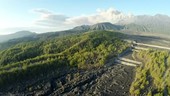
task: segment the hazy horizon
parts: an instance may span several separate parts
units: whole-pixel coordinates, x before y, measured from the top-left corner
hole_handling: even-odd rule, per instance
[[[100,0],[102,1],[95,0],[88,2],[90,1],[84,0],[75,0],[74,2],[65,0],[59,1],[38,0],[23,0],[25,1],[19,0],[2,0],[4,1],[0,1],[0,7],[1,5],[0,12],[1,12],[0,19],[0,35],[13,33],[18,31],[27,30],[39,33],[52,31],[56,31],[69,29],[79,25],[89,24],[93,24],[103,22],[110,22],[114,24],[115,23],[119,22],[121,20],[125,20],[129,22],[129,19],[131,19],[136,16],[141,15],[147,15],[154,16],[157,14],[161,14],[169,16],[170,12],[168,11],[168,7],[169,1],[152,1],[154,0],[149,1],[145,0],[141,1],[135,1],[131,2],[130,0],[125,1],[119,0],[120,1],[112,0],[107,1],[105,0]]]

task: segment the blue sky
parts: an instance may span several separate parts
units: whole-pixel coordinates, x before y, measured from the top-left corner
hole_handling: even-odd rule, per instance
[[[79,20],[84,20],[82,17],[83,16],[87,17],[92,15],[97,14],[96,11],[98,9],[106,10],[110,8],[117,10],[125,14],[129,14],[130,13],[134,15],[145,15],[143,14],[149,15],[153,15],[158,14],[156,13],[170,15],[170,5],[169,7],[170,1],[166,0],[0,0],[0,34],[6,34],[21,30],[28,30],[40,32],[62,30],[66,28],[71,28],[73,24],[67,24],[67,27],[62,23],[62,25],[60,19],[65,20],[73,23],[73,19],[81,17],[80,19],[76,19]],[[60,27],[54,27],[56,26],[50,27],[51,24],[47,24],[47,22],[52,22],[58,26]],[[50,14],[42,13],[42,9],[51,13]],[[48,18],[52,18],[51,21],[47,21],[50,19]],[[40,11],[34,11],[38,9]],[[67,20],[65,19],[70,19],[71,17],[71,20]],[[78,25],[76,22],[75,26]],[[54,22],[52,20],[55,19]],[[79,24],[83,24],[85,23],[81,23]],[[39,24],[42,23],[43,21],[43,24]],[[59,19],[57,17],[58,15]],[[37,23],[38,20],[38,25]],[[80,21],[75,21],[78,22]]]

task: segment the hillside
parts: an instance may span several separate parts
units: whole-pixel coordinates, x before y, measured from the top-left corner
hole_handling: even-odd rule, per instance
[[[78,26],[72,29],[75,30],[82,30],[87,31],[100,30],[119,30],[123,29],[123,26],[117,25],[107,22],[102,22],[104,23],[99,23],[92,25],[86,25]]]
[[[106,30],[118,31],[124,33],[139,35],[137,34],[144,35],[151,35],[158,36],[169,37],[169,33],[170,17],[162,15],[149,16],[145,16],[145,15],[143,16],[139,16],[134,18],[134,22],[124,24],[123,22],[118,23],[114,24],[107,22],[99,23],[91,25],[85,25],[77,26],[72,29],[63,31],[51,32],[49,32],[41,34],[37,34],[32,32],[26,31],[20,31],[12,34],[6,35],[0,35],[0,50],[5,49],[14,45],[18,43],[25,42],[32,40],[40,40],[57,36],[63,36],[67,35],[84,33],[85,32],[90,31],[101,30],[99,31]]]
[[[67,31],[62,31],[50,32],[39,34],[37,34],[29,36],[17,38],[8,40],[8,41],[0,43],[0,50],[3,50],[8,48],[11,47],[15,46],[16,44],[23,43],[31,42],[36,41],[45,41],[49,39],[60,37],[71,35],[84,33],[86,31],[80,30],[76,30],[78,31],[73,30],[75,31],[71,30],[65,30]],[[24,34],[23,32],[22,34]]]
[[[134,80],[131,86],[130,91],[131,95],[135,95],[137,96],[141,95],[154,96],[169,96],[170,92],[170,57],[170,53],[167,51],[149,50],[147,51],[141,51],[138,53],[134,53],[133,56],[140,60],[145,64],[141,66],[136,69],[136,75]]]
[[[165,36],[169,35],[170,28],[169,24],[170,26],[170,17],[165,16],[161,15],[157,15],[153,16],[141,16],[135,17],[133,22],[129,23],[125,23],[125,25],[122,21],[120,24],[120,22],[113,24],[108,22],[104,22],[91,25],[86,25],[78,26],[72,29],[73,30],[85,31],[100,30],[114,30],[130,34],[138,34],[149,35],[151,34],[155,36],[161,36],[159,35]]]
[[[126,39],[138,42],[155,44],[162,46],[168,46],[169,42],[168,43],[169,39],[151,36],[127,35],[120,33],[122,31],[127,32],[126,29],[133,31],[140,32],[143,30],[143,32],[150,31],[144,26],[134,24],[130,24],[125,26],[116,25],[109,23],[100,23],[93,25],[87,25],[79,26],[73,29],[69,30],[55,32],[51,32],[29,36],[12,39],[0,44],[0,95],[35,95],[55,96],[62,95],[76,95],[78,94],[87,96],[92,95],[102,95],[121,96],[136,95],[134,96],[145,95],[151,96],[154,95],[160,95],[160,96],[169,94],[169,62],[169,52],[165,51],[158,51],[154,50],[135,52],[126,53],[125,57],[129,56],[136,60],[143,62],[143,65],[135,68],[130,66],[115,63],[115,60],[123,51],[130,47],[130,44],[122,39]],[[132,56],[128,55],[126,54],[132,54]],[[118,32],[112,30],[114,30],[120,31]]]
[[[36,90],[39,92],[38,90],[44,90],[45,85],[40,84],[44,82],[49,79],[67,75],[72,70],[78,71],[79,70],[84,70],[96,68],[99,68],[103,66],[107,63],[109,58],[113,59],[124,50],[128,47],[127,43],[121,40],[124,35],[116,32],[102,31],[95,31],[93,32],[89,32],[77,35],[72,35],[68,36],[60,37],[49,38],[48,40],[40,40],[21,43],[2,51],[0,51],[0,86],[1,86],[0,90],[3,92],[11,92],[15,94],[17,92],[25,92],[31,94],[37,94],[32,92]],[[51,89],[56,86],[51,85]],[[39,81],[41,83],[35,83]],[[60,70],[65,69],[67,70]],[[59,89],[54,89],[57,90]]]
[[[6,35],[0,35],[0,43],[3,42],[13,39],[25,37],[29,36],[33,36],[37,34],[29,31],[20,31],[12,34]]]

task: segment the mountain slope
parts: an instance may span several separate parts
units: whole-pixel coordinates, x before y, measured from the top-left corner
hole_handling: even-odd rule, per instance
[[[84,33],[86,31],[82,30],[66,30],[64,31],[49,32],[48,32],[40,34],[31,35],[24,37],[17,38],[9,40],[5,42],[0,43],[0,50],[3,50],[16,45],[16,44],[25,43],[33,41],[45,41],[49,39],[61,37],[72,35]]]
[[[6,35],[0,35],[0,42],[4,42],[9,40],[19,38],[28,36],[32,36],[36,34],[37,33],[35,33],[28,31],[20,31],[12,34]]]
[[[169,96],[170,94],[170,53],[167,51],[150,50],[144,51],[145,50],[141,51],[133,53],[133,54],[135,57],[135,58],[140,60],[143,61],[144,64],[136,69],[136,75],[134,80],[131,86],[130,91],[131,95],[136,96],[140,95],[155,96]]]
[[[77,35],[73,35],[62,37],[50,38],[44,41],[39,40],[22,43],[9,48],[0,52],[1,57],[0,58],[0,91],[11,92],[19,92],[23,93],[24,92],[32,94],[35,92],[39,93],[39,90],[45,91],[47,90],[43,88],[47,85],[46,84],[42,85],[47,80],[52,80],[50,79],[66,75],[73,69],[77,71],[81,69],[85,69],[98,68],[103,66],[107,63],[109,58],[114,58],[129,46],[128,44],[121,39],[124,35],[120,33],[107,31],[97,31],[93,32],[90,32]],[[41,82],[39,86],[36,82]],[[54,90],[60,90],[59,88]],[[33,90],[30,88],[34,88]]]
[[[86,25],[78,26],[72,29],[75,30],[82,30],[87,31],[100,30],[119,30],[123,29],[123,26],[117,25],[112,24],[108,22],[102,22],[104,23],[99,23],[92,25]]]
[[[103,22],[105,23],[100,23],[92,25],[90,28],[90,30],[120,30],[124,27],[121,26],[112,24],[108,22]]]
[[[169,35],[170,33],[170,17],[166,15],[158,14],[157,14],[153,16],[145,15],[136,16],[132,19],[134,20],[130,22],[125,24],[122,22],[117,24],[123,25],[125,26],[123,30],[137,32],[141,32],[155,34],[160,34]]]
[[[132,20],[127,19],[123,20],[119,20],[118,22],[114,24],[106,22],[94,24],[95,25],[84,25],[73,28],[73,30],[82,30],[86,31],[95,30],[117,30],[125,32],[134,33],[138,34],[139,33],[152,34],[156,34],[169,35],[170,33],[170,17],[166,15],[158,14],[157,14],[153,16],[145,15],[132,16],[134,17],[130,19]]]
[[[86,31],[90,30],[90,25],[80,25],[82,26],[78,26],[74,28],[72,29],[74,30],[82,30]]]

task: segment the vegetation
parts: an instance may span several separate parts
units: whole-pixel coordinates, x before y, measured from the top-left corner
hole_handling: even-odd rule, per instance
[[[57,36],[52,38],[27,42],[21,43],[2,51],[0,51],[0,86],[8,86],[9,84],[13,84],[16,82],[23,82],[23,81],[35,78],[49,74],[52,72],[57,72],[58,68],[68,67],[72,67],[82,69],[97,67],[103,66],[107,61],[107,59],[115,57],[128,47],[128,44],[127,44],[119,38],[125,35],[119,33],[106,31],[97,31],[95,32],[90,32],[82,34],[58,37]]]
[[[131,86],[130,91],[131,94],[136,96],[140,96],[138,95],[141,94],[149,96],[169,96],[170,94],[170,53],[166,51],[162,51],[151,50],[147,51],[141,51],[138,53],[134,53],[135,56],[142,61],[143,61],[144,64],[136,69],[136,75],[134,81]]]

